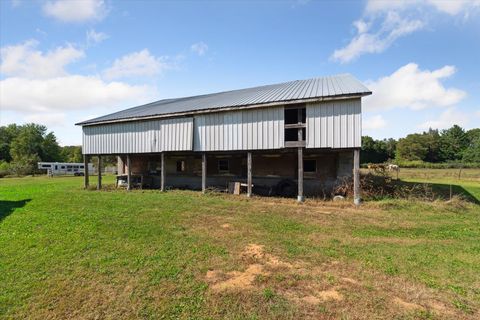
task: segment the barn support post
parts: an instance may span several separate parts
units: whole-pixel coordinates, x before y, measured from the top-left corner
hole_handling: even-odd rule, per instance
[[[303,149],[302,147],[298,147],[298,192],[297,201],[299,202],[303,202],[304,200],[303,187],[304,181],[304,177],[303,158]]]
[[[165,191],[165,154],[163,151],[161,154],[161,186],[160,188],[162,192]]]
[[[207,158],[206,153],[202,153],[202,193],[205,193],[206,191],[206,187],[207,169]]]
[[[84,157],[84,188],[87,189],[89,188],[89,169],[88,164],[89,160],[89,156],[85,154]]]
[[[354,204],[358,206],[358,204],[359,206],[361,201],[360,188],[360,176],[359,178],[360,172],[360,149],[356,148],[358,149],[354,149],[353,170],[353,180]]]
[[[121,156],[117,156],[117,174],[120,175],[124,174],[125,173],[124,170],[124,162]]]
[[[299,145],[298,150],[298,190],[297,201],[299,202],[303,202],[304,200],[303,188],[304,186],[304,178],[303,157],[303,147]],[[302,109],[299,108],[297,112],[297,122],[299,125],[303,123],[302,117],[303,119]],[[303,130],[302,128],[298,128],[298,134],[297,139],[299,142],[303,141]]]
[[[251,197],[252,195],[252,154],[251,152],[247,152],[247,197]]]
[[[101,155],[98,155],[98,165],[97,167],[98,173],[97,190],[101,190],[102,188],[102,160]]]
[[[127,191],[130,191],[131,189],[131,159],[129,154],[127,154]]]

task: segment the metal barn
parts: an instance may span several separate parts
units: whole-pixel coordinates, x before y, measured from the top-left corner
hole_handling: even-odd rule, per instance
[[[205,190],[210,187],[226,189],[230,186],[245,186],[248,197],[253,193],[288,196],[297,195],[298,201],[303,201],[304,196],[322,196],[330,193],[334,185],[345,179],[354,178],[355,202],[359,201],[358,181],[359,153],[361,145],[361,98],[372,93],[350,74],[338,75],[190,97],[162,100],[79,123],[83,130],[83,150],[86,164],[90,156],[98,156],[100,167],[102,155],[118,155],[119,175],[125,174],[128,190],[139,177],[143,186],[164,190],[168,187]],[[85,186],[89,183],[88,171],[85,176]],[[101,174],[97,185],[101,188]]]

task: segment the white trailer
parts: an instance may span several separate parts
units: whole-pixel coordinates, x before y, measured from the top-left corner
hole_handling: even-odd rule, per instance
[[[84,163],[72,163],[50,162],[38,162],[38,169],[42,170],[46,170],[47,174],[52,175],[68,175],[83,176],[85,173],[85,168]],[[93,164],[89,163],[88,168],[89,172],[93,173],[94,169]]]

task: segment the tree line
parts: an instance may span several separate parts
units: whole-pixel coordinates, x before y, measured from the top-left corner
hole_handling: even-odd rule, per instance
[[[456,124],[450,128],[441,131],[432,129],[422,133],[418,133],[410,134],[403,138],[397,140],[390,138],[391,139],[376,140],[368,136],[362,136],[361,163],[381,163],[389,161],[394,161],[400,164],[411,162],[414,163],[459,163],[468,164],[466,163],[480,164],[480,128],[472,129],[467,131]]]
[[[82,162],[83,158],[80,146],[59,146],[57,139],[53,132],[48,132],[46,126],[32,123],[30,124],[20,125],[12,124],[0,127],[0,174],[15,174],[20,175],[36,173],[37,167],[37,162],[43,161],[48,162]]]
[[[409,134],[405,138],[376,140],[368,136],[362,136],[361,163],[380,163],[392,161],[402,164],[409,162],[436,163],[454,162],[459,163],[475,163],[480,165],[480,128],[473,129],[466,131],[457,124],[448,129],[440,131],[431,129],[422,133]],[[54,133],[48,131],[46,126],[32,123],[23,125],[12,124],[0,127],[0,176],[11,174],[23,175],[35,173],[37,169],[37,162],[83,162],[81,146],[60,146]],[[115,157],[106,157],[103,163],[111,165],[115,164]]]

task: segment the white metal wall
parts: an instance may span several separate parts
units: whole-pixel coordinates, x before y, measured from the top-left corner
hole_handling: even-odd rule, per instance
[[[284,148],[284,107],[277,107],[214,113],[195,116],[194,127],[194,151],[200,151],[246,150],[272,149]]]
[[[145,153],[167,151],[183,151],[192,150],[193,118],[177,118],[161,120],[141,121],[118,123],[83,127],[83,154],[114,154],[137,153]]]
[[[307,104],[306,111],[307,121],[306,148],[346,148],[361,147],[361,100],[359,99],[339,100],[313,103]]]

